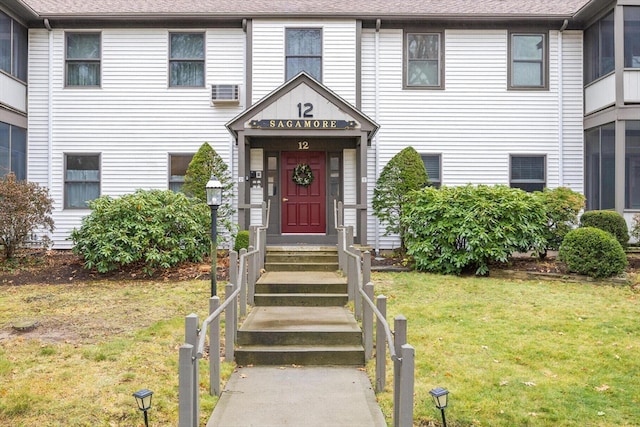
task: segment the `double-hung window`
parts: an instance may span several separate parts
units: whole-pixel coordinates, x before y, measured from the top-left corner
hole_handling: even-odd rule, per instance
[[[187,33],[180,32],[176,33],[170,33],[169,48],[169,86],[174,87],[204,87],[205,83],[205,37],[204,33]]]
[[[19,127],[10,125],[6,123],[0,122],[0,177],[3,177],[12,171],[15,175],[17,180],[22,180],[26,179],[26,130]]]
[[[630,68],[640,68],[640,7],[636,6],[624,6],[624,45],[625,67]]]
[[[180,192],[185,180],[186,172],[194,154],[169,154],[169,169],[170,167],[169,182],[169,189],[175,192]]]
[[[28,37],[28,30],[5,14],[0,11],[0,69],[21,80],[26,82],[27,78]]]
[[[512,155],[510,159],[510,186],[513,188],[519,188],[528,192],[537,191],[542,191],[546,185],[545,172],[545,155]]]
[[[585,73],[584,71],[585,84],[590,83],[614,71],[614,18],[613,11],[585,30],[584,37]]]
[[[101,33],[84,33],[66,33],[65,61],[66,65],[66,87],[99,87],[101,83]]]
[[[430,185],[436,188],[440,188],[441,184],[441,154],[420,154],[426,169]]]
[[[409,88],[442,88],[442,33],[406,33],[405,46],[405,86]]]
[[[286,45],[285,52],[286,79],[287,81],[303,71],[320,82],[322,78],[322,29],[288,28],[286,31]]]
[[[510,33],[510,64],[509,87],[513,89],[542,89],[546,87],[547,59],[547,55],[546,38],[545,34]]]
[[[100,196],[100,154],[65,154],[65,181],[64,208],[87,208],[89,201],[96,199]]]

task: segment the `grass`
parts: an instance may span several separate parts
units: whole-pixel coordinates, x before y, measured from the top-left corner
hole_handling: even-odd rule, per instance
[[[377,293],[388,297],[388,319],[402,313],[408,320],[408,341],[415,347],[416,355],[414,424],[425,426],[440,425],[440,415],[431,400],[429,390],[439,386],[450,390],[450,405],[447,411],[447,426],[637,426],[640,419],[640,336],[640,294],[632,288],[601,285],[452,277],[413,273],[373,274]],[[389,420],[392,397],[389,389],[377,396]],[[373,373],[373,364],[369,364],[369,372]],[[392,384],[389,374],[386,384]]]
[[[585,284],[449,277],[414,273],[375,273],[376,293],[387,295],[389,318],[401,313],[408,318],[409,341],[416,349],[415,402],[415,426],[440,426],[440,416],[430,399],[429,390],[440,385],[451,391],[447,416],[448,426],[634,426],[640,419],[640,322],[640,294],[632,288]],[[177,425],[178,349],[183,342],[184,316],[195,311],[203,319],[207,313],[208,281],[173,282],[134,282],[58,285],[1,286],[0,296],[0,425],[21,426],[143,426],[143,419],[131,394],[144,387],[154,391],[153,406],[149,414],[151,426]],[[201,361],[202,425],[218,400],[207,395],[208,363]],[[12,322],[30,319],[41,323],[37,330],[24,334],[10,334]],[[377,396],[385,413],[390,420],[391,394],[389,389]],[[225,362],[223,372],[227,378],[235,365]]]
[[[178,349],[184,341],[184,316],[195,311],[202,321],[207,314],[209,281],[173,282],[98,283],[65,285],[38,285],[0,288],[0,379],[0,425],[14,426],[143,426],[143,418],[131,393],[143,388],[154,390],[153,405],[149,413],[151,425],[177,425],[178,388],[177,377]],[[204,359],[201,363],[201,387],[202,423],[206,421],[217,399],[208,395],[208,363]],[[11,326],[18,319],[32,319],[40,322],[40,327],[27,334],[10,334]],[[228,378],[234,365],[230,363],[223,363],[223,376]]]

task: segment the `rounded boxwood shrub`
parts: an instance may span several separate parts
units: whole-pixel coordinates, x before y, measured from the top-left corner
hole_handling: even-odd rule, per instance
[[[247,230],[240,230],[237,234],[235,239],[234,248],[234,252],[238,252],[242,249],[248,249],[249,245],[249,231]]]
[[[627,245],[629,238],[628,227],[624,218],[617,211],[603,210],[595,210],[583,213],[580,220],[580,227],[594,227],[611,233],[622,246],[623,248]]]
[[[567,233],[559,250],[558,259],[567,265],[569,271],[597,278],[610,277],[622,273],[628,264],[625,252],[621,245],[609,232],[593,227],[581,227]]]

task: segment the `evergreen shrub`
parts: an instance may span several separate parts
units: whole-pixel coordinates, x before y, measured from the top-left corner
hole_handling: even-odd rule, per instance
[[[71,237],[74,243],[73,252],[84,257],[84,267],[103,273],[137,263],[144,263],[144,270],[150,275],[156,268],[168,268],[184,261],[200,262],[210,252],[210,242],[209,233],[211,222],[209,207],[205,204],[169,190],[138,190],[134,193],[117,198],[103,196],[90,202],[91,214],[83,218],[81,228],[72,230]]]
[[[401,243],[401,253],[406,248],[405,241],[406,230],[401,221],[405,204],[411,191],[420,189],[429,183],[427,172],[421,157],[413,147],[406,147],[389,160],[382,170],[375,187],[372,201],[373,213],[385,226],[385,235],[395,234],[399,235]]]
[[[547,245],[544,237],[546,217],[541,201],[532,194],[521,190],[502,186],[467,185],[460,187],[443,187],[439,189],[428,187],[411,194],[411,202],[407,203],[402,220],[407,230],[407,243],[408,253],[414,257],[416,269],[447,274],[459,274],[468,269],[474,269],[476,275],[487,275],[490,262],[507,262],[514,252],[539,251]]]
[[[238,252],[242,249],[248,249],[249,245],[249,231],[247,230],[240,230],[237,234],[235,239],[234,248],[234,252]]]
[[[624,218],[618,212],[609,210],[594,210],[583,213],[580,219],[580,227],[594,227],[611,233],[622,246],[623,248],[627,245],[629,238],[628,226]]]
[[[603,230],[593,227],[581,227],[567,233],[560,248],[558,258],[562,262],[566,264],[569,271],[597,278],[610,277],[622,273],[628,264],[625,252],[622,246],[614,236]]]
[[[206,185],[213,173],[222,185],[222,202],[217,211],[217,236],[218,240],[217,244],[227,244],[236,231],[237,226],[233,219],[235,212],[233,208],[234,190],[234,182],[228,166],[221,157],[209,144],[205,142],[194,155],[187,169],[185,176],[185,181],[182,187],[182,191],[188,196],[193,197],[206,204]]]
[[[585,197],[581,194],[565,187],[559,187],[554,189],[550,189],[546,188],[542,191],[533,193],[542,202],[547,218],[545,236],[547,243],[543,251],[539,253],[540,257],[544,258],[548,250],[558,250],[566,234],[576,226],[579,222],[579,213],[584,207]]]

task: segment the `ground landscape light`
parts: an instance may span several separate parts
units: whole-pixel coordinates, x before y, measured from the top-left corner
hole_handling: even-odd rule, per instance
[[[205,186],[207,203],[211,209],[211,274],[211,297],[216,296],[217,256],[217,210],[222,201],[222,184],[212,172],[210,179]]]
[[[148,427],[148,418],[147,411],[150,409],[153,392],[147,389],[143,389],[133,393],[139,409],[144,412],[144,417],[145,427]]]
[[[433,389],[429,392],[431,395],[436,406],[436,408],[440,409],[442,416],[443,427],[447,427],[446,426],[445,410],[448,404],[448,396],[449,392],[443,388],[440,387]]]

